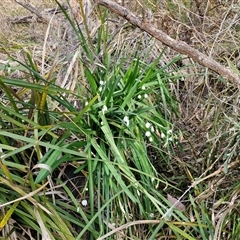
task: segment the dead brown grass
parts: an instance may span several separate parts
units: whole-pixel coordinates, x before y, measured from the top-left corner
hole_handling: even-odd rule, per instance
[[[9,51],[12,53],[17,53],[21,49],[28,46],[27,44],[35,43],[36,44],[40,42],[40,38],[42,41],[46,27],[41,24],[37,23],[34,21],[30,24],[11,24],[11,21],[20,16],[24,16],[31,15],[31,13],[18,4],[13,0],[3,0],[0,4],[0,33],[1,31],[0,38],[0,48],[3,48],[0,51],[0,60],[6,60],[7,56],[3,51]],[[40,11],[40,10],[46,7],[50,7],[53,5],[53,1],[49,1],[45,0],[46,1],[28,1]]]

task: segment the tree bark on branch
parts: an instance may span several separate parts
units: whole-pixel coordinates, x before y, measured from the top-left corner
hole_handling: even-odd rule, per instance
[[[171,48],[180,53],[186,55],[203,66],[208,68],[240,87],[240,77],[229,68],[225,67],[210,57],[200,52],[194,48],[185,43],[186,42],[176,40],[172,38],[164,32],[154,27],[154,25],[150,22],[148,20],[146,16],[140,17],[137,16],[127,9],[117,4],[110,0],[92,0],[96,3],[105,7],[119,15],[129,21],[133,25],[141,29]]]

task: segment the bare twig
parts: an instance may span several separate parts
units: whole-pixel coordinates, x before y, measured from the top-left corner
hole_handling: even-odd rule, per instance
[[[19,18],[19,16],[13,19],[14,20],[9,19],[9,21],[13,24],[15,24],[30,23],[34,20],[34,16],[32,15],[28,15],[24,16],[20,16]],[[51,14],[58,14],[62,12],[62,11],[59,7],[55,7],[55,8],[46,9],[41,12],[41,16],[45,16]],[[36,20],[37,22],[41,22],[44,20],[41,18],[37,18]],[[66,5],[61,6],[66,10],[68,9],[68,6]]]
[[[240,77],[236,74],[229,68],[223,66],[219,63],[210,57],[200,52],[194,48],[185,43],[186,42],[176,40],[172,38],[168,35],[162,31],[153,26],[154,25],[145,19],[144,15],[142,18],[135,15],[127,9],[117,4],[110,0],[95,0],[93,1],[107,8],[121,16],[130,22],[131,24],[136,26],[148,33],[152,36],[171,48],[182,54],[186,55],[203,66],[208,68],[222,76],[226,78],[231,82],[235,84],[240,87]]]
[[[41,21],[48,22],[49,20],[49,19],[41,14],[39,11],[30,4],[28,3],[24,3],[19,0],[15,0],[16,4],[17,3],[28,10],[36,15],[41,19],[43,20]]]
[[[41,20],[40,18],[34,19],[34,16],[32,15],[28,15],[26,16],[16,17],[12,20],[8,18],[8,19],[11,23],[12,24],[20,24],[27,23],[31,23],[35,20],[38,22],[42,22],[42,18]]]

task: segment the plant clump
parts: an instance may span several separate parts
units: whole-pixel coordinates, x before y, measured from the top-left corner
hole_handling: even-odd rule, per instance
[[[76,2],[78,11],[71,9],[71,0],[65,6],[56,1],[56,6],[60,13],[54,15],[46,29],[42,45],[26,44],[17,50],[9,46],[5,38],[1,41],[1,52],[9,58],[0,63],[0,197],[0,230],[5,239],[159,239],[166,238],[189,239],[237,239],[239,232],[238,202],[239,184],[238,156],[239,148],[238,90],[224,79],[202,68],[185,57],[163,46],[146,33],[130,25],[124,20],[88,0]],[[210,1],[206,8],[199,1],[163,1],[162,13],[155,1],[141,1],[142,6],[148,6],[156,19],[158,14],[163,14],[160,24],[163,28],[171,25],[177,38],[182,38],[181,29],[193,26],[199,31],[194,37],[204,36],[210,41],[209,31],[216,37],[211,46],[205,46],[215,57],[225,55],[229,45],[222,50],[218,47],[219,31],[229,22],[234,11],[229,5]],[[124,6],[141,15],[140,0]],[[229,11],[224,20],[215,19],[213,12],[219,15],[224,9]],[[239,75],[238,69],[234,65],[235,58],[227,56],[229,66]],[[57,25],[60,32],[67,29],[65,37],[54,30]],[[210,22],[214,28],[210,31],[203,21]],[[202,50],[203,46],[191,41],[192,45]],[[59,42],[54,49],[52,43],[60,36]],[[220,26],[216,27],[216,21],[222,21]]]

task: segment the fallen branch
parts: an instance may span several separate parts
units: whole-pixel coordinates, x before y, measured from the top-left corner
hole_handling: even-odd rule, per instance
[[[35,8],[30,4],[28,3],[24,3],[19,0],[15,0],[16,4],[17,3],[28,10],[36,15],[44,22],[48,22],[49,19],[44,16]]]
[[[28,15],[24,16],[16,17],[13,19],[7,20],[14,24],[31,23],[34,21],[41,22],[43,22],[43,19],[38,17],[36,18],[35,19],[34,15]],[[62,11],[59,7],[55,7],[55,8],[46,9],[39,13],[42,16],[46,16],[50,14],[57,14],[62,13]],[[68,6],[66,5],[61,6],[66,10],[68,9]],[[33,13],[37,12],[36,11],[36,9],[35,9]]]
[[[143,30],[166,45],[180,53],[186,55],[203,66],[208,68],[222,76],[226,78],[231,82],[240,87],[240,77],[236,74],[230,69],[223,66],[219,63],[210,57],[200,52],[194,48],[185,43],[186,42],[176,40],[172,38],[168,35],[162,31],[158,29],[153,26],[152,22],[149,22],[147,18],[143,16],[144,17],[139,17],[135,15],[127,9],[117,4],[110,0],[93,0],[98,4],[104,6],[127,20],[132,24]]]
[[[34,21],[39,22],[43,22],[42,19],[43,18],[36,18],[32,15],[26,15],[28,16],[15,17],[13,20],[9,19],[7,20],[13,24],[19,24],[32,23]]]

